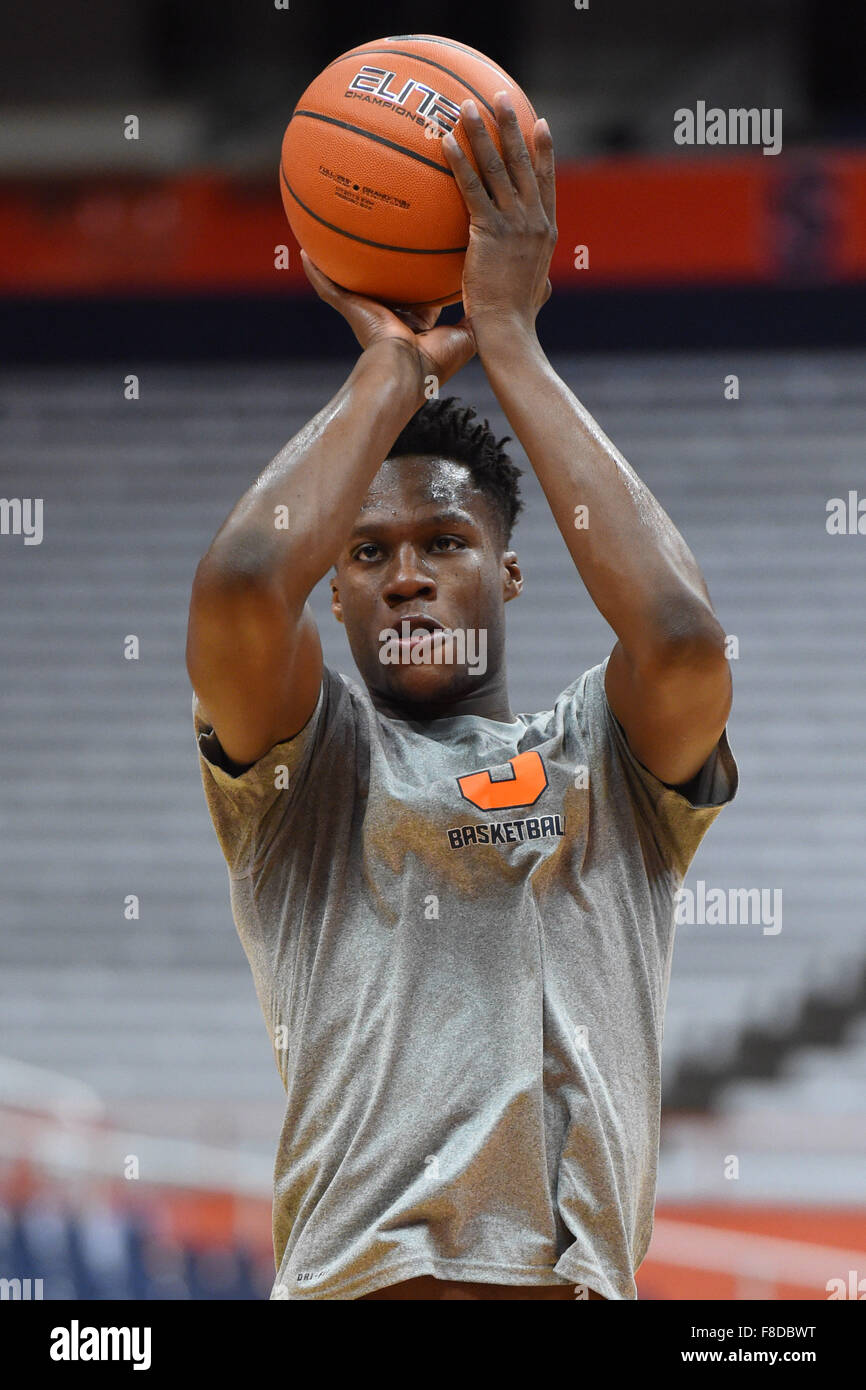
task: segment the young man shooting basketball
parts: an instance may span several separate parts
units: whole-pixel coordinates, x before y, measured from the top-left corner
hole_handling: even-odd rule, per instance
[[[442,144],[471,214],[462,325],[445,327],[344,292],[306,263],[315,289],[347,318],[364,350],[343,388],[281,452],[236,506],[197,569],[191,602],[188,656],[205,792],[230,873],[232,904],[288,1095],[275,1175],[275,1298],[636,1298],[634,1277],[650,1239],[658,1152],[661,1037],[673,941],[674,896],[705,831],[737,789],[737,770],[725,734],[732,693],[723,635],[696,562],[667,515],[551,368],[534,333],[555,238],[553,145],[544,122],[536,125],[534,163],[506,103],[496,107],[504,162],[467,103],[461,110],[483,180],[447,138]],[[523,579],[509,538],[518,507],[515,470],[484,427],[443,399],[423,405],[425,380],[446,381],[476,352],[535,470],[585,587],[618,638],[608,659],[572,681],[549,711],[514,716],[504,666],[504,604],[519,595]],[[364,687],[325,668],[307,597],[332,566],[333,613],[344,625]],[[449,632],[485,633],[485,669],[435,658]]]

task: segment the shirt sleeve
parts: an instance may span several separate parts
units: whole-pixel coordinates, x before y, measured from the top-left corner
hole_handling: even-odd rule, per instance
[[[684,878],[704,836],[723,808],[733,800],[739,785],[739,771],[725,730],[697,776],[689,786],[689,796],[662,782],[639,761],[631,749],[624,730],[610,708],[604,684],[607,659],[587,673],[584,699],[602,733],[605,756],[620,768],[632,805],[652,834],[662,858],[669,863],[680,882]]]
[[[301,796],[310,778],[311,768],[332,724],[335,702],[335,683],[341,685],[339,677],[325,668],[316,706],[305,726],[292,738],[275,745],[256,762],[237,775],[230,772],[231,765],[211,725],[204,719],[198,697],[193,693],[192,708],[195,734],[205,798],[218,840],[232,877],[245,877],[266,853],[286,815]]]

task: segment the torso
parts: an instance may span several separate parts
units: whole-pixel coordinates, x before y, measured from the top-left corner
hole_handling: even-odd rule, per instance
[[[545,1285],[513,1286],[438,1279],[432,1276],[422,1276],[376,1290],[360,1297],[375,1300],[526,1300],[547,1299],[581,1301],[584,1289],[570,1285]],[[602,1295],[591,1289],[585,1295],[588,1299],[605,1301]]]

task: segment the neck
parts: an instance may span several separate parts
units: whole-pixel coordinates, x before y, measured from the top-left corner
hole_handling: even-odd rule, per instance
[[[424,722],[464,715],[473,715],[503,722],[514,722],[515,717],[511,709],[504,673],[496,676],[485,689],[470,689],[433,701],[400,700],[395,694],[378,691],[368,686],[368,692],[376,710],[387,717],[398,719]]]

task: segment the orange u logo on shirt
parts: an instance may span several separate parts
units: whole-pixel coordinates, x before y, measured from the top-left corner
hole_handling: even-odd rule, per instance
[[[512,777],[494,781],[488,769],[458,777],[457,782],[463,797],[481,810],[498,810],[533,805],[548,786],[548,780],[543,761],[539,753],[532,750],[517,755],[508,761],[512,771]]]

